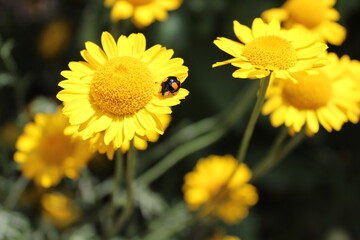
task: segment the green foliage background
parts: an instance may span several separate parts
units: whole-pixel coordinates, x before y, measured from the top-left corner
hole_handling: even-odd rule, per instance
[[[25,0],[0,0],[0,119],[1,131],[0,154],[0,239],[102,239],[99,235],[99,226],[90,222],[81,224],[65,232],[59,232],[53,227],[39,223],[37,209],[25,207],[19,203],[14,206],[6,203],[14,190],[22,184],[18,179],[20,174],[12,156],[14,152],[14,141],[6,142],[3,135],[7,123],[16,123],[19,129],[13,132],[19,135],[21,127],[33,116],[28,112],[48,111],[58,102],[55,97],[60,88],[56,85],[61,79],[60,72],[68,68],[68,62],[82,60],[79,53],[84,47],[84,41],[100,42],[101,31],[110,31],[117,37],[121,34],[127,35],[133,32],[143,32],[147,39],[147,47],[158,44],[174,49],[176,57],[182,57],[189,68],[189,77],[183,86],[190,91],[190,95],[180,105],[173,108],[173,120],[169,128],[156,144],[150,144],[149,150],[138,153],[137,175],[140,175],[179,146],[165,143],[189,124],[220,113],[231,106],[236,98],[245,94],[248,86],[257,82],[248,80],[232,79],[231,74],[234,69],[230,66],[212,69],[211,64],[229,57],[212,43],[216,37],[221,36],[235,39],[232,27],[233,19],[248,25],[265,10],[283,4],[281,0],[185,0],[180,9],[170,12],[168,21],[155,23],[145,29],[136,29],[129,20],[114,24],[109,21],[109,9],[104,8],[102,0],[63,0],[57,2],[57,7],[43,16],[26,16],[18,12]],[[244,240],[281,240],[294,239],[355,240],[360,238],[359,218],[360,214],[360,163],[359,126],[347,123],[340,132],[328,133],[323,129],[313,137],[308,139],[285,160],[253,184],[258,188],[260,200],[251,210],[248,218],[236,225],[216,224],[225,228],[229,234],[240,236]],[[213,154],[236,154],[249,113],[218,141],[186,157],[145,189],[140,189],[138,195],[138,208],[122,236],[139,236],[134,238],[127,237],[118,239],[197,239],[210,231],[205,224],[198,223],[184,227],[184,223],[189,215],[183,205],[181,188],[184,174],[192,169],[198,159]],[[87,213],[100,211],[106,201],[101,192],[110,182],[114,165],[99,155],[90,165],[78,182],[65,179],[58,188],[72,192],[76,200]],[[47,22],[58,18],[70,20],[71,24],[71,39],[65,51],[50,61],[42,61],[36,46],[40,31]],[[356,0],[338,0],[336,7],[341,15],[340,23],[348,29],[348,37],[341,47],[330,46],[329,50],[341,55],[347,54],[354,59],[360,59],[360,35],[358,24],[360,17],[360,2]],[[269,147],[280,129],[272,128],[266,116],[262,116],[257,124],[246,161],[252,168]],[[172,227],[183,229],[174,234],[170,234]]]

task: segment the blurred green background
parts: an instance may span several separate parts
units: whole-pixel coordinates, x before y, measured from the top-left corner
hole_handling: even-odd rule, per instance
[[[183,86],[190,91],[190,95],[180,105],[173,108],[173,120],[169,128],[157,144],[150,144],[149,150],[139,153],[138,175],[155,162],[142,162],[156,145],[165,142],[169,137],[189,124],[221,112],[233,103],[236,97],[243,95],[250,84],[256,84],[255,81],[234,79],[230,76],[234,69],[230,66],[212,69],[211,64],[229,58],[213,44],[213,40],[219,36],[235,39],[231,21],[236,20],[243,24],[248,25],[265,10],[283,4],[282,0],[185,0],[180,8],[169,13],[169,19],[164,22],[156,22],[145,29],[136,29],[129,20],[111,24],[109,17],[110,10],[105,8],[102,0],[0,0],[0,128],[0,195],[2,199],[20,174],[12,158],[16,136],[21,132],[21,128],[31,117],[34,112],[45,111],[55,103],[59,103],[54,96],[60,89],[56,84],[62,79],[60,72],[67,69],[68,62],[82,60],[79,52],[83,49],[85,41],[92,41],[99,44],[101,31],[110,31],[117,37],[121,34],[129,34],[133,32],[143,32],[147,39],[147,47],[159,44],[175,50],[175,56],[183,58],[189,69],[189,76]],[[238,235],[244,240],[305,240],[353,240],[360,239],[360,146],[359,142],[360,126],[347,123],[340,132],[328,133],[323,129],[313,137],[308,139],[278,166],[254,183],[258,189],[260,199],[257,205],[251,209],[249,217],[242,222],[233,226],[222,225],[231,234]],[[236,126],[217,142],[187,157],[153,183],[151,189],[163,196],[170,206],[182,200],[181,186],[184,174],[192,169],[198,159],[213,154],[231,154],[235,156],[249,113]],[[340,55],[347,54],[353,59],[360,59],[360,34],[358,22],[360,21],[360,0],[338,0],[336,6],[341,15],[340,23],[347,28],[348,32],[346,41],[339,47],[329,46],[329,50]],[[246,163],[253,166],[271,144],[280,129],[274,129],[270,124],[267,116],[261,116],[252,139]],[[57,53],[49,57],[39,49],[39,42],[44,28],[54,21],[65,21],[67,26],[64,31],[65,43]],[[114,164],[101,158],[91,163],[89,169],[98,182],[111,176]],[[178,235],[179,239],[189,239],[199,226],[195,226]],[[103,170],[98,170],[98,164],[104,165]],[[33,212],[25,212],[26,216],[31,217]],[[163,149],[164,154],[173,149]]]

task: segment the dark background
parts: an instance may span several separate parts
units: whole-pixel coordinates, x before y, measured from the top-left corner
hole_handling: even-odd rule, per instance
[[[231,104],[237,95],[243,91],[250,80],[232,79],[231,74],[234,69],[230,66],[212,69],[211,64],[229,58],[213,44],[213,40],[219,36],[235,39],[232,27],[233,19],[249,26],[255,17],[259,17],[264,10],[282,5],[281,0],[185,0],[180,9],[170,12],[168,21],[156,22],[145,29],[137,29],[128,21],[113,25],[109,20],[109,9],[104,8],[101,0],[77,0],[45,1],[50,5],[42,12],[29,13],[26,2],[42,2],[33,0],[0,0],[0,45],[10,40],[13,47],[8,47],[14,62],[15,68],[9,67],[2,61],[0,65],[1,73],[10,73],[12,79],[7,81],[0,77],[0,122],[2,129],[10,122],[16,122],[20,126],[24,112],[34,100],[42,99],[57,102],[55,95],[60,89],[56,84],[61,80],[60,71],[67,69],[68,62],[82,60],[79,53],[84,47],[84,42],[89,40],[99,44],[101,31],[116,29],[118,33],[144,32],[148,47],[158,43],[174,50],[177,57],[182,57],[189,68],[189,76],[183,87],[190,91],[190,95],[178,106],[173,108],[173,120],[166,134],[160,138],[159,143],[164,142],[169,136],[188,124],[218,113]],[[240,224],[232,226],[225,226],[230,234],[238,235],[247,240],[263,239],[272,240],[319,240],[352,240],[360,239],[360,174],[360,147],[359,142],[360,130],[358,125],[347,123],[340,132],[327,133],[323,128],[314,136],[308,139],[280,164],[255,183],[260,196],[258,204],[250,210],[250,216]],[[182,199],[181,187],[184,174],[192,169],[198,158],[214,154],[236,154],[246,120],[246,118],[217,142],[189,156],[152,184],[152,189],[162,194],[169,203],[178,201]],[[360,35],[358,22],[360,21],[360,2],[356,0],[338,0],[336,8],[341,14],[340,23],[348,29],[347,39],[340,47],[329,46],[329,50],[341,55],[346,54],[353,59],[360,59]],[[44,60],[39,53],[37,46],[39,35],[46,24],[54,19],[64,19],[70,22],[70,39],[64,50],[50,60]],[[279,131],[271,126],[267,116],[262,116],[259,121],[252,140],[246,161],[251,167],[255,164],[261,154],[268,148]],[[13,162],[0,161],[0,174],[5,174],[7,166],[13,166]],[[107,170],[101,173],[95,171],[99,178],[112,172],[112,163],[107,163]],[[11,156],[12,148],[5,150],[2,142],[2,156]],[[142,157],[146,152],[138,154]],[[150,150],[155,144],[150,144]]]

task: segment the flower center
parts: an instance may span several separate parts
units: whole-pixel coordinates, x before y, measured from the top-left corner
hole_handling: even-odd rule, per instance
[[[136,6],[146,5],[147,4],[153,2],[153,0],[128,0],[130,3]]]
[[[323,73],[319,73],[319,75],[310,76],[306,75],[299,75],[295,77],[298,81],[297,84],[289,80],[285,84],[283,88],[282,95],[285,100],[290,104],[299,109],[317,109],[327,104],[331,98],[333,93],[332,88],[331,80]]]
[[[45,161],[51,164],[61,164],[67,157],[71,155],[74,150],[74,145],[71,140],[71,136],[68,136],[64,135],[62,131],[58,131],[44,137],[41,141],[39,149],[40,155],[44,161]]]
[[[109,60],[100,68],[96,72],[93,77],[90,88],[90,94],[95,104],[104,111],[108,113],[120,116],[130,115],[133,114],[144,107],[151,99],[153,95],[155,85],[150,72],[144,63],[132,57],[126,56],[118,57]]]
[[[291,19],[296,23],[302,24],[308,28],[313,28],[317,26],[323,21],[326,8],[324,1],[302,0],[294,0],[290,1],[286,1],[288,2],[284,5],[284,7],[288,11]]]
[[[296,64],[297,58],[296,50],[295,49],[288,40],[281,38],[277,36],[262,36],[245,45],[245,47],[243,51],[243,55],[248,59],[250,63],[258,67],[265,68],[271,70],[285,70],[290,68]]]

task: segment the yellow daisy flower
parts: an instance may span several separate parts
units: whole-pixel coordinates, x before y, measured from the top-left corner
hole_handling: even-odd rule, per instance
[[[230,155],[222,156],[211,155],[211,156],[199,160],[193,171],[185,175],[183,188],[184,198],[188,206],[191,210],[195,210],[207,203],[208,208],[204,210],[210,214],[218,217],[228,223],[235,223],[247,216],[248,212],[248,207],[256,204],[258,197],[255,187],[247,183],[250,179],[252,175],[251,171],[245,164],[241,163],[237,168],[237,160]],[[237,169],[230,182],[227,183],[228,179],[236,166]],[[219,195],[218,192],[226,182],[227,184],[223,190]]]
[[[68,125],[68,119],[59,111],[54,114],[39,114],[35,115],[34,122],[29,123],[24,127],[24,132],[18,139],[16,143],[17,152],[14,154],[14,158],[20,165],[22,173],[26,178],[33,179],[39,185],[46,188],[57,185],[64,176],[74,179],[78,177],[80,169],[84,167],[90,159],[92,155],[89,149],[89,145],[81,140],[64,135],[64,130]]]
[[[106,153],[108,159],[112,160],[114,156],[115,150],[116,148],[112,142],[109,146],[104,143],[104,132],[101,132],[94,135],[94,137],[90,138],[89,141],[90,148],[93,152],[97,151],[102,154]],[[135,135],[133,141],[135,147],[140,150],[145,150],[148,146],[147,141],[155,142],[157,141],[160,135],[155,131],[145,130],[146,132],[147,142],[144,138],[139,137]],[[158,116],[161,123],[166,129],[171,120],[171,115],[163,115],[159,114]],[[78,135],[79,126],[68,126],[65,130],[65,135]],[[120,150],[123,152],[127,152],[130,147],[130,140],[125,139],[123,144],[121,145]]]
[[[336,4],[336,0],[319,0],[315,1],[311,0],[288,0],[279,8],[274,8],[266,11],[261,15],[267,22],[275,19],[284,22],[284,28],[291,28],[296,27],[305,28],[320,35],[320,38],[334,45],[341,45],[346,36],[346,29],[335,21],[339,20],[340,16],[339,12],[332,7]]]
[[[51,222],[57,227],[61,229],[66,227],[70,225],[78,219],[80,215],[80,213],[73,200],[66,196],[58,192],[54,192],[52,193],[48,193],[44,194],[41,198],[41,204],[42,208],[43,216]]]
[[[331,53],[327,55],[330,64],[322,69],[318,75],[309,76],[298,74],[293,76],[297,79],[298,83],[296,84],[289,80],[281,80],[275,79],[270,85],[266,96],[267,100],[264,105],[262,110],[263,114],[271,114],[270,118],[271,124],[275,127],[285,124],[289,129],[291,133],[299,132],[305,124],[306,128],[306,133],[310,136],[318,132],[320,124],[330,133],[333,129],[339,131],[344,123],[348,121],[351,117],[355,117],[354,113],[358,111],[358,103],[360,99],[360,93],[355,84],[349,77],[344,74],[344,70],[336,54]]]
[[[340,74],[344,77],[348,77],[352,80],[354,81],[356,90],[360,92],[360,63],[358,60],[352,59],[347,55],[343,55],[339,60],[340,65],[341,65],[343,70]],[[355,124],[359,122],[360,112],[360,103],[359,101],[359,106],[357,110],[358,111],[347,111],[347,115],[348,115],[350,121]]]
[[[268,24],[264,23],[259,17],[253,21],[252,30],[236,21],[234,21],[234,30],[236,37],[241,41],[238,42],[222,37],[217,38],[214,42],[220,49],[234,57],[233,59],[215,63],[213,67],[229,64],[239,68],[233,73],[233,77],[238,78],[262,78],[268,76],[271,71],[273,77],[286,79],[289,78],[296,82],[292,75],[296,73],[309,74],[314,74],[314,68],[322,66],[326,63],[319,58],[319,55],[323,54],[327,48],[325,44],[318,42],[316,35],[296,29],[286,30],[282,30],[278,21],[272,21]]]
[[[111,19],[114,21],[131,18],[136,26],[140,28],[146,27],[151,24],[156,20],[163,21],[168,18],[168,11],[174,10],[180,7],[182,0],[105,0],[104,4],[108,7],[112,7],[111,12]]]
[[[143,34],[132,34],[128,37],[122,35],[116,42],[108,32],[103,32],[101,39],[104,51],[98,46],[91,42],[86,42],[86,49],[80,53],[86,61],[70,62],[69,66],[71,70],[60,73],[67,79],[58,84],[64,89],[57,94],[57,98],[64,102],[63,113],[70,118],[70,124],[78,130],[78,134],[85,140],[94,138],[90,141],[103,143],[113,151],[120,148],[126,151],[131,140],[137,141],[141,139],[145,141],[152,139],[154,132],[162,135],[166,126],[160,120],[162,115],[171,113],[171,107],[178,104],[188,95],[188,91],[182,88],[172,94],[165,95],[161,93],[163,83],[171,76],[176,77],[181,84],[188,75],[188,68],[184,66],[182,58],[171,58],[174,52],[159,45],[153,46],[145,51],[146,41]]]

